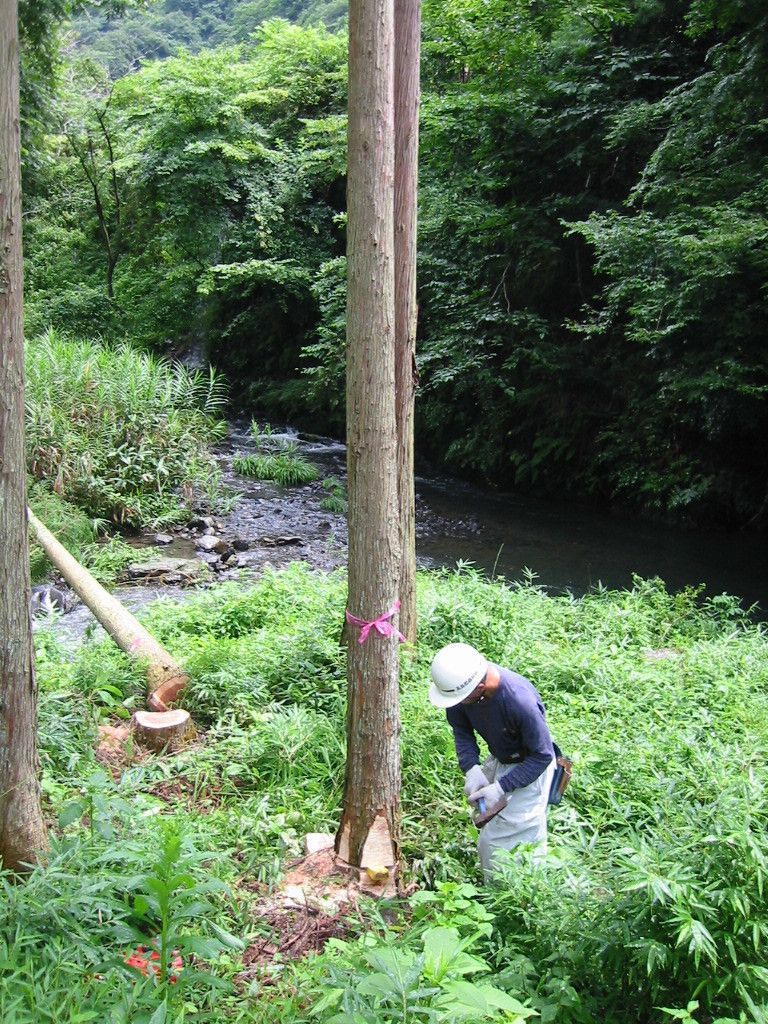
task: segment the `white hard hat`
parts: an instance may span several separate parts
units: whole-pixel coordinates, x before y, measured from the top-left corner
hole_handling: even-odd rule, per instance
[[[432,704],[437,707],[446,708],[456,705],[469,696],[483,679],[489,667],[487,659],[471,646],[463,643],[453,643],[444,647],[434,656],[431,667],[431,671],[433,682],[430,687],[429,698]]]

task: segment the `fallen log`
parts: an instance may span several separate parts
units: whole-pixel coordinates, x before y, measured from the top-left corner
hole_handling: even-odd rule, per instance
[[[148,707],[155,712],[166,712],[188,682],[188,676],[173,658],[120,602],[107,591],[70,553],[28,509],[28,518],[38,541],[49,559],[119,647],[131,657],[144,663],[151,692],[147,700]]]

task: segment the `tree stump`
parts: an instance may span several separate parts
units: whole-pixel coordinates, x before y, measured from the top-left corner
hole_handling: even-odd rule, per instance
[[[157,752],[175,752],[196,736],[196,730],[189,713],[181,709],[162,712],[138,711],[133,714],[132,725],[135,737],[140,745]]]

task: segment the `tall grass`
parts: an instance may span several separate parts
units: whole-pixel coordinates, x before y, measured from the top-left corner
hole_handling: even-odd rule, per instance
[[[534,587],[490,583],[467,570],[419,576],[420,646],[402,649],[403,846],[409,880],[435,888],[387,920],[370,911],[366,940],[330,947],[319,957],[283,971],[281,985],[220,998],[218,1021],[343,1020],[390,1021],[403,1004],[410,1019],[480,1019],[497,1013],[499,989],[516,998],[523,1012],[505,1010],[514,1021],[538,1012],[542,1020],[562,1024],[650,1024],[665,1018],[659,1007],[674,1009],[680,1020],[766,1022],[768,987],[763,951],[768,935],[768,802],[764,785],[768,727],[768,637],[727,597],[703,601],[693,590],[670,596],[659,581],[638,581],[631,590],[553,599]],[[339,641],[345,598],[344,575],[323,575],[296,564],[246,590],[224,585],[181,606],[161,601],[149,613],[150,626],[191,672],[188,705],[205,731],[205,743],[170,759],[155,759],[129,771],[117,788],[106,778],[96,788],[116,838],[91,837],[86,817],[67,826],[68,841],[91,844],[60,886],[76,895],[113,866],[128,837],[151,861],[157,838],[153,808],[213,852],[208,874],[235,885],[235,902],[221,901],[210,920],[247,938],[255,933],[250,908],[260,887],[274,884],[307,831],[335,828],[343,788],[345,668]],[[515,860],[499,887],[479,891],[475,844],[447,723],[426,699],[429,660],[436,647],[458,638],[475,644],[492,659],[532,677],[543,695],[555,739],[575,758],[575,777],[565,802],[550,815],[551,852],[543,869]],[[46,641],[40,662],[44,788],[54,810],[95,791],[83,704],[102,714],[139,698],[142,683],[126,658],[105,644],[90,643],[74,661]],[[482,993],[462,989],[460,960],[435,983],[423,958],[436,942],[454,949],[453,928],[462,936]],[[82,927],[103,955],[120,947],[114,933],[99,933],[92,914]],[[43,924],[23,918],[17,941],[34,941]],[[225,979],[238,967],[236,954],[215,962],[214,974]],[[413,977],[392,1003],[398,965]],[[85,978],[79,984],[85,1007],[94,997]],[[171,799],[154,796],[160,784],[171,786]],[[54,922],[45,934],[55,944],[59,926]],[[670,655],[657,661],[648,652],[662,648]],[[474,1016],[459,998],[474,999]]]
[[[293,486],[315,482],[319,477],[319,473],[315,466],[299,452],[296,443],[276,435],[270,424],[260,427],[254,420],[251,425],[251,432],[259,446],[259,452],[236,456],[233,460],[233,469],[241,474],[258,479],[274,481],[284,486]]]
[[[29,473],[89,515],[122,526],[158,525],[184,518],[184,496],[207,487],[215,470],[207,454],[207,443],[220,436],[223,428],[217,420],[227,396],[223,381],[212,371],[205,373],[170,364],[126,345],[111,347],[88,341],[75,341],[51,331],[27,343],[27,430]]]
[[[318,472],[305,458],[293,450],[277,453],[251,454],[234,458],[233,467],[237,472],[256,479],[273,481],[287,487],[310,483],[318,479]]]

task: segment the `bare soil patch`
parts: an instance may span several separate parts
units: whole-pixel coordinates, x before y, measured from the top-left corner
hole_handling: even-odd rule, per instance
[[[244,969],[239,976],[241,981],[248,982],[258,978],[262,985],[274,984],[285,963],[322,950],[329,939],[346,935],[352,926],[360,896],[394,896],[396,892],[394,884],[374,886],[363,872],[340,859],[331,848],[325,848],[304,857],[290,866],[279,889],[262,897],[254,906],[255,923],[263,936],[252,943],[243,955]],[[253,888],[244,879],[244,887]]]

